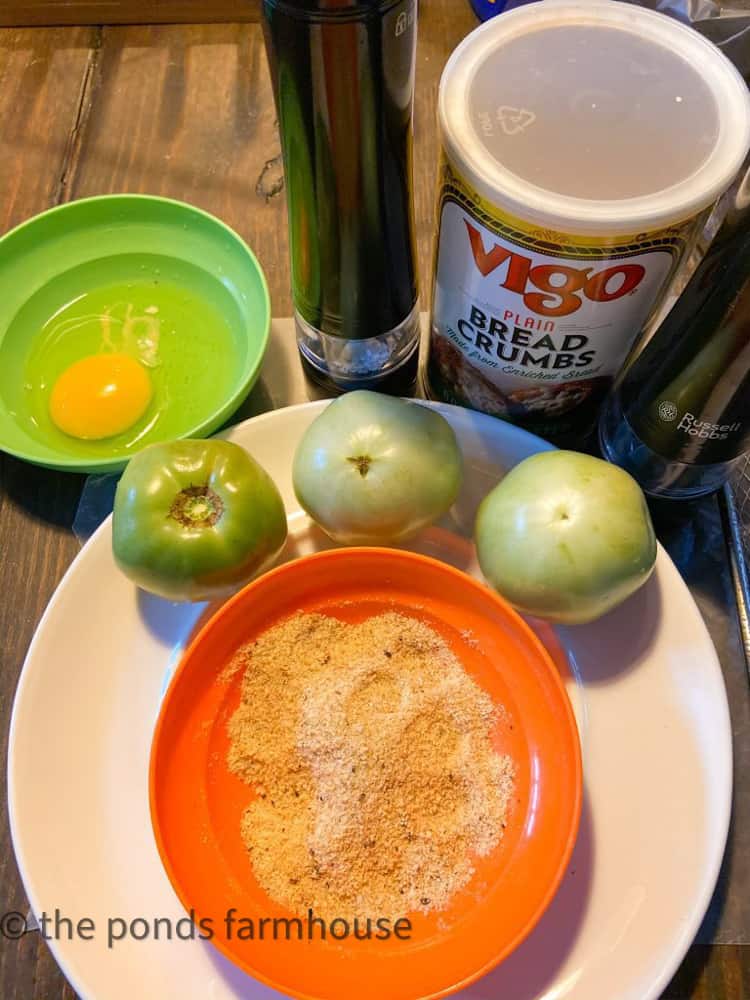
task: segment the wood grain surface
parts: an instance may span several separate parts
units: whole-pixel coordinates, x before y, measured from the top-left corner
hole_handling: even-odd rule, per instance
[[[181,22],[196,23],[258,20],[261,0],[83,0],[22,0],[22,2],[0,2],[0,26],[36,26],[162,23]]]
[[[258,23],[3,29],[0,38],[0,232],[48,206],[77,197],[119,191],[149,192],[188,200],[222,217],[253,245],[267,272],[275,315],[287,315],[291,309],[283,184],[273,102]],[[77,550],[71,529],[83,478],[37,470],[0,454],[0,660],[0,739],[5,760],[12,697],[25,652],[45,605]],[[415,130],[415,201],[423,297],[431,257],[437,144],[434,120],[438,80],[448,53],[476,22],[464,0],[423,0],[421,7]],[[747,946],[693,946],[664,1000],[739,1000],[750,995],[750,961]],[[0,997],[4,1000],[72,1000],[73,996],[39,935],[30,933],[18,942],[0,941]],[[26,909],[10,843],[6,811],[0,818],[0,912]],[[0,20],[24,9],[89,7],[101,11],[110,4],[0,4]],[[254,410],[284,403],[283,385],[256,389]],[[192,5],[155,1],[149,7],[164,12]],[[5,798],[5,770],[3,766],[0,793]],[[214,12],[237,5],[216,3]],[[145,4],[132,3],[133,12],[145,9]]]
[[[3,230],[64,199],[67,172],[79,125],[81,105],[97,44],[97,29],[7,30],[0,32],[0,224]],[[50,474],[0,454],[0,587],[7,588],[0,604],[0,744],[5,762],[12,699],[22,660],[44,607],[78,548],[70,531],[83,477]],[[28,934],[18,943],[0,941],[0,996],[5,1000],[72,1000],[73,996],[44,943],[37,934]],[[3,808],[0,831],[0,911],[26,911],[25,896],[18,877],[10,841],[6,812]],[[5,766],[0,777],[0,795],[6,800]]]

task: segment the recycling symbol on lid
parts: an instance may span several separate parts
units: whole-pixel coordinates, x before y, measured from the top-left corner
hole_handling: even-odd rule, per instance
[[[514,135],[520,133],[535,122],[537,116],[532,112],[525,109],[502,105],[497,110],[496,117],[503,131],[507,135]]]

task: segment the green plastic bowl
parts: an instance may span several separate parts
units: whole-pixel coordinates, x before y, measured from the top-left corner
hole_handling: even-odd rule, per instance
[[[155,441],[207,436],[221,426],[242,403],[258,377],[270,331],[270,301],[265,277],[255,256],[238,235],[214,217],[190,205],[162,198],[138,195],[112,195],[71,202],[34,217],[0,238],[0,449],[29,462],[56,469],[83,472],[119,471],[137,450]],[[68,437],[53,424],[48,413],[49,389],[61,372],[83,355],[123,350],[124,338],[133,350],[157,349],[148,356],[156,389],[151,409],[125,433],[101,441]],[[144,312],[158,313],[157,341],[139,339],[144,329],[154,331],[137,311],[154,298]],[[138,300],[134,323],[123,321],[131,294]],[[112,343],[107,310],[113,309],[115,337]],[[80,323],[70,309],[91,313]]]

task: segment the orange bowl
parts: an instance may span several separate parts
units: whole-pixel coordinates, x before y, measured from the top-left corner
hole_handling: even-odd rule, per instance
[[[174,889],[208,939],[234,963],[259,980],[292,996],[320,1000],[413,1000],[443,996],[469,984],[510,954],[529,933],[553,898],[575,843],[581,810],[582,774],[578,733],[570,704],[552,658],[518,613],[483,584],[436,560],[402,550],[354,548],[327,551],[282,565],[245,587],[213,616],[189,646],[166,693],[154,735],[150,771],[151,816],[159,852]],[[494,733],[497,750],[511,755],[516,765],[515,794],[502,841],[488,857],[476,859],[474,878],[443,913],[412,914],[410,939],[321,941],[319,930],[304,928],[302,940],[259,936],[260,919],[292,916],[272,901],[256,881],[240,833],[241,816],[255,794],[225,764],[229,743],[227,724],[239,702],[242,670],[228,680],[218,677],[237,649],[283,618],[297,611],[325,613],[353,623],[389,609],[426,621],[444,637],[469,674],[506,710],[506,722]],[[239,922],[254,928],[255,940],[240,939]]]

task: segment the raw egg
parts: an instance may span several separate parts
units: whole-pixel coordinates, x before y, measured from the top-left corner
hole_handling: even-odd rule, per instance
[[[153,389],[148,372],[138,361],[123,353],[105,353],[86,357],[74,363],[59,376],[52,389],[49,402],[50,418],[61,431],[76,438],[93,440],[111,437],[126,431],[142,417],[151,402]]]

